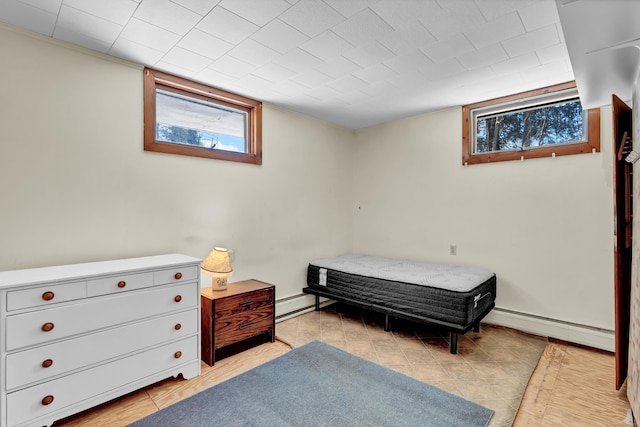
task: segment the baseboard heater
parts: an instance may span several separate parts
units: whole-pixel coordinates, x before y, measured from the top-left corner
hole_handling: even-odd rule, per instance
[[[527,313],[496,307],[483,319],[484,323],[507,327],[544,337],[548,337],[612,352],[615,351],[615,340],[614,331],[545,317]],[[302,293],[276,300],[276,323],[314,310],[314,297]],[[329,305],[335,301],[325,299],[320,306]]]
[[[613,352],[615,349],[615,340],[614,331],[576,323],[521,312],[497,307],[485,317],[484,322],[491,324],[508,327],[532,334],[548,337]]]
[[[278,322],[315,310],[315,301],[313,297],[304,293],[300,293],[279,299],[276,300],[276,322]],[[332,304],[334,301],[326,299],[321,304],[322,307]]]

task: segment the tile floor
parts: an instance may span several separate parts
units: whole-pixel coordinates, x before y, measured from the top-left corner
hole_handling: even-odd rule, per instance
[[[286,340],[294,345],[301,345],[313,339],[321,340],[472,400],[496,410],[490,426],[510,426],[533,365],[534,369],[513,423],[513,427],[628,427],[632,425],[625,387],[614,390],[614,356],[610,353],[559,342],[550,342],[505,328],[484,326],[479,335],[471,332],[460,338],[460,351],[458,355],[450,355],[446,334],[402,322],[394,324],[392,332],[383,332],[382,318],[353,311],[337,311],[330,307],[318,313],[312,312],[276,324],[277,342],[259,345],[220,360],[212,367],[202,363],[202,375],[187,381],[171,378],[54,423],[54,427],[83,427],[88,426],[121,427],[284,354],[290,350],[290,346],[279,340]],[[538,362],[537,354],[542,346],[544,350]]]
[[[505,328],[483,325],[479,333],[469,332],[459,338],[457,355],[449,353],[449,338],[447,332],[399,320],[393,321],[390,333],[383,330],[384,319],[381,315],[335,304],[318,312],[312,312],[280,322],[276,327],[278,338],[296,347],[314,340],[322,341],[352,353],[490,408],[495,411],[489,427],[510,426],[513,422],[528,382],[547,343],[545,339],[521,333]]]

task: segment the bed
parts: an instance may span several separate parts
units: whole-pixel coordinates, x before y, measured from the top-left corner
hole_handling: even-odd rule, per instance
[[[309,263],[307,271],[307,286],[302,292],[315,295],[315,309],[320,310],[320,297],[385,314],[385,331],[390,330],[390,318],[398,318],[443,327],[450,333],[450,352],[456,355],[458,336],[472,329],[478,333],[480,329],[480,321],[495,307],[496,287],[496,274],[484,269],[395,259],[361,254],[348,254],[314,261]]]

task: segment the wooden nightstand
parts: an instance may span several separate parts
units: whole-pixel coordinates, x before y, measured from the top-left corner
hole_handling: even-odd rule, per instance
[[[201,359],[212,367],[216,359],[216,352],[220,349],[240,343],[248,339],[264,334],[273,342],[275,338],[275,286],[261,281],[251,279],[229,284],[227,289],[222,291],[214,291],[210,287],[201,289]]]

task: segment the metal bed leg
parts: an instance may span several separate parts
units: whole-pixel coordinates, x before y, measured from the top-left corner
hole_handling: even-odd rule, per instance
[[[315,311],[319,311],[320,309],[320,304],[319,295],[315,295]]]
[[[450,332],[450,353],[453,354],[457,354],[457,350],[458,334],[455,332]]]
[[[390,331],[390,322],[389,315],[387,314],[385,314],[384,331]]]

